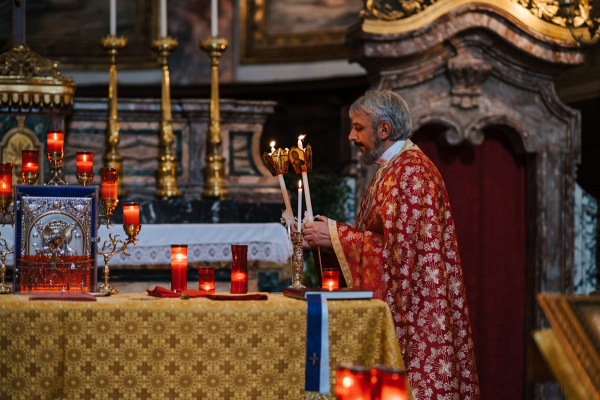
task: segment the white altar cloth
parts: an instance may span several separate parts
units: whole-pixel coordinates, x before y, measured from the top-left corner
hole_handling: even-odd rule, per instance
[[[279,223],[246,223],[244,224],[150,224],[142,225],[138,238],[137,247],[130,245],[127,250],[130,258],[121,253],[110,258],[109,265],[129,266],[140,265],[155,265],[170,264],[170,244],[188,244],[188,262],[208,262],[231,261],[231,244],[239,244],[248,245],[248,260],[273,262],[280,264],[287,263],[292,251],[292,246],[287,235],[287,230]],[[108,229],[104,226],[100,227],[98,234],[100,246],[108,237],[110,232],[114,236],[119,235],[118,239],[126,239],[122,225],[114,225]],[[11,249],[14,242],[14,228],[7,226],[0,228],[1,237],[6,239]],[[97,256],[98,267],[104,265],[103,256]],[[12,254],[7,259],[7,265],[14,265],[14,258]]]

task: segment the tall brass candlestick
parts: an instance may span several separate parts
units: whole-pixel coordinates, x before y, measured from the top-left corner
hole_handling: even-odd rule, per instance
[[[228,193],[225,187],[225,159],[220,153],[221,138],[220,137],[221,128],[220,124],[219,103],[218,68],[219,63],[218,59],[229,43],[224,38],[210,37],[201,41],[200,48],[208,54],[211,59],[211,92],[210,115],[210,125],[207,143],[207,159],[204,171],[204,188],[202,196],[205,198],[225,198]]]
[[[153,49],[159,53],[159,60],[162,65],[162,90],[161,97],[162,115],[159,154],[159,161],[156,196],[165,199],[177,197],[181,197],[182,193],[177,186],[177,161],[176,156],[171,153],[171,147],[173,143],[173,133],[171,111],[170,86],[170,82],[168,66],[168,57],[177,47],[178,41],[170,37],[163,37],[153,42]]]
[[[119,141],[119,131],[118,112],[117,107],[118,103],[117,92],[117,76],[116,57],[119,49],[125,48],[127,40],[124,36],[118,37],[115,35],[109,35],[101,39],[102,46],[107,50],[110,56],[110,71],[109,80],[108,111],[107,144],[104,160],[105,167],[115,168],[119,170],[118,183],[118,196],[122,198],[127,196],[127,192],[122,189],[122,184],[123,158],[118,154],[117,149]]]

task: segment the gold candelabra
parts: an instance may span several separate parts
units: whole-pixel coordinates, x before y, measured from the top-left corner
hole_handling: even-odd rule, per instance
[[[113,214],[114,210],[118,204],[119,200],[117,199],[110,199],[106,198],[100,200],[103,212],[98,215],[99,219],[98,226],[106,225],[108,229],[108,227],[112,226],[110,223],[110,218]],[[106,218],[106,223],[102,222],[101,218]]]
[[[303,236],[303,232],[295,232],[293,237],[294,251],[292,258],[292,266],[294,274],[293,279],[293,284],[289,287],[296,289],[306,288],[302,283],[301,274],[304,268],[303,247],[302,249]]]
[[[101,39],[102,46],[107,50],[110,57],[109,89],[108,102],[107,146],[104,158],[104,163],[106,167],[115,168],[119,170],[118,183],[118,193],[119,197],[126,197],[127,193],[122,189],[122,170],[123,158],[118,154],[117,149],[119,141],[119,131],[118,112],[117,107],[118,103],[117,92],[117,76],[116,57],[119,49],[125,48],[127,40],[124,36],[118,37],[115,35],[109,35]]]
[[[98,292],[108,294],[118,294],[118,290],[112,287],[109,283],[109,270],[108,263],[110,256],[123,252],[127,257],[131,256],[127,252],[127,247],[132,244],[136,247],[137,238],[136,237],[141,229],[141,225],[123,225],[123,228],[129,238],[126,241],[118,240],[119,235],[115,235],[114,238],[109,232],[109,238],[103,243],[102,250],[97,252],[104,257],[104,268],[103,275],[104,283],[98,286]],[[106,248],[110,251],[105,252]],[[116,248],[120,245],[120,248]]]
[[[229,43],[224,38],[210,37],[200,41],[200,48],[208,54],[211,59],[211,91],[210,114],[210,122],[209,133],[207,143],[207,159],[204,171],[204,188],[202,196],[205,198],[218,198],[222,199],[226,197],[228,193],[225,187],[225,159],[220,152],[221,140],[220,135],[221,131],[219,107],[218,59]]]
[[[162,65],[162,86],[161,97],[162,115],[159,154],[159,164],[157,178],[157,185],[156,196],[164,199],[181,197],[182,193],[177,186],[177,161],[176,156],[172,154],[171,149],[173,142],[173,132],[171,112],[170,83],[168,64],[168,56],[177,48],[178,42],[174,39],[167,36],[154,41],[152,45],[154,49],[159,55],[159,60]]]
[[[48,185],[55,185],[57,186],[66,185],[65,181],[61,179],[62,169],[61,164],[64,156],[64,152],[48,152],[47,157],[50,163],[50,174],[52,177],[48,183]],[[37,179],[37,173],[36,176]]]
[[[0,248],[4,249],[6,250],[0,250],[0,259],[1,263],[0,268],[0,294],[10,294],[12,291],[11,286],[5,282],[6,276],[6,267],[5,262],[8,254],[14,253],[14,248],[13,250],[9,250],[7,242],[4,238],[0,238]]]

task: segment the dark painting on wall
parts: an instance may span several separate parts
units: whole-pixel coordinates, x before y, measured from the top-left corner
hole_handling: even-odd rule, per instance
[[[109,57],[100,44],[100,38],[109,33],[109,0],[26,0],[26,43],[35,51],[45,57],[60,62],[60,70],[108,70]],[[210,81],[210,61],[207,55],[198,48],[199,39],[210,35],[210,0],[168,0],[168,34],[178,40],[179,46],[169,59],[172,84],[206,83]],[[158,37],[159,26],[158,0],[117,0],[117,35],[124,35],[128,40],[127,46],[118,53],[118,69],[139,69],[158,68],[157,57],[151,46],[152,40]],[[12,46],[12,0],[0,0],[0,51],[4,52]],[[233,0],[219,0],[219,34],[231,42],[233,38]],[[225,81],[233,79],[233,56],[230,48],[220,59],[220,80]]]
[[[346,29],[351,25],[359,21],[359,14],[364,4],[363,0],[240,0],[242,27],[242,55],[241,59],[243,63],[283,62],[306,61],[347,58],[344,44]]]

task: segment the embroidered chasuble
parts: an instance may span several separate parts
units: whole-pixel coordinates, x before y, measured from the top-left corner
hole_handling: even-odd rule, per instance
[[[435,166],[415,144],[407,140],[400,152],[378,170],[363,198],[353,227],[329,219],[329,229],[333,248],[347,286],[374,291],[374,296],[386,302],[390,307],[414,399],[461,399],[480,400],[480,395],[469,316],[455,230],[448,197],[443,179]]]

